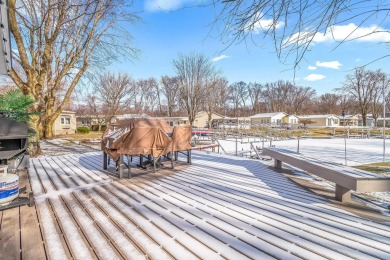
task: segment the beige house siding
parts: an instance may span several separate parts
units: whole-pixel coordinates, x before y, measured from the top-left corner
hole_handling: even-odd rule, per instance
[[[357,115],[353,115],[355,116],[348,115],[343,118],[341,115],[339,118],[340,126],[358,126],[359,122],[359,116]]]
[[[76,130],[76,121],[75,112],[69,111],[62,111],[61,113],[55,121],[53,127],[53,135],[58,135],[75,134]]]
[[[196,127],[200,128],[204,128],[208,127],[208,116],[207,112],[202,111],[197,114],[193,123],[193,126]],[[215,119],[220,119],[224,117],[215,113],[213,113],[211,119],[211,121]]]
[[[286,124],[298,124],[299,120],[297,116],[292,115],[288,115],[288,116],[283,117],[282,122]]]
[[[335,127],[340,126],[340,121],[338,117],[334,115],[310,115],[308,116],[298,116],[300,124],[302,120],[309,120],[313,121],[313,123],[305,125],[308,127]]]

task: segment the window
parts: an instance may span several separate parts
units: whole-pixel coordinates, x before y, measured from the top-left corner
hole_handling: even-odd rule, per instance
[[[70,117],[61,117],[61,124],[64,125],[70,125]]]

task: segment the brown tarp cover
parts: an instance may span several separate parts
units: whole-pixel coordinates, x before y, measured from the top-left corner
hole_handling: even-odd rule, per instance
[[[172,151],[178,151],[189,150],[193,147],[191,145],[192,131],[192,127],[188,125],[185,125],[181,126],[176,126],[173,131],[172,136],[173,143],[172,144]]]
[[[138,119],[128,119],[122,120],[111,126],[105,131],[102,138],[101,147],[102,151],[106,152],[116,163],[119,159],[120,154],[138,155],[141,154],[150,154],[156,157],[167,154],[172,151],[191,150],[191,146],[192,126],[178,126],[173,129],[165,120],[137,118]],[[172,138],[166,135],[172,133]]]
[[[120,147],[117,151],[120,154],[136,155],[143,154],[150,154],[156,157],[167,154],[170,150],[172,139],[165,133],[159,128],[142,127],[138,127],[131,130],[129,134],[124,139]]]

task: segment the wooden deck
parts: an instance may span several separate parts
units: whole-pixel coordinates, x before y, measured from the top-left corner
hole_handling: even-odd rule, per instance
[[[46,259],[45,245],[44,247],[45,242],[41,234],[41,228],[37,213],[36,207],[21,206],[16,208],[0,211],[0,260],[7,259]],[[30,183],[26,171],[22,171],[19,175],[20,188],[26,186],[27,191],[31,191]]]
[[[0,247],[2,259],[42,259],[46,257],[50,259],[196,259],[269,259],[273,258],[292,259],[390,259],[390,222],[376,222],[341,209],[330,201],[303,188],[258,161],[240,158],[193,152],[193,165],[180,164],[174,171],[168,168],[159,170],[155,173],[142,170],[134,171],[135,178],[119,180],[106,172],[102,171],[102,153],[75,154],[31,160],[30,179],[36,202],[36,208],[23,207],[1,213]],[[36,244],[33,252],[31,244]]]

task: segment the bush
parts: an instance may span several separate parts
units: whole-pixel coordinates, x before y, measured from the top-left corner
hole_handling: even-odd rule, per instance
[[[91,127],[91,131],[99,131],[99,125],[92,125]],[[105,131],[106,129],[106,125],[102,125],[101,127],[101,131]]]
[[[82,127],[77,127],[77,133],[89,133],[90,131],[89,127],[85,126],[80,126]]]

